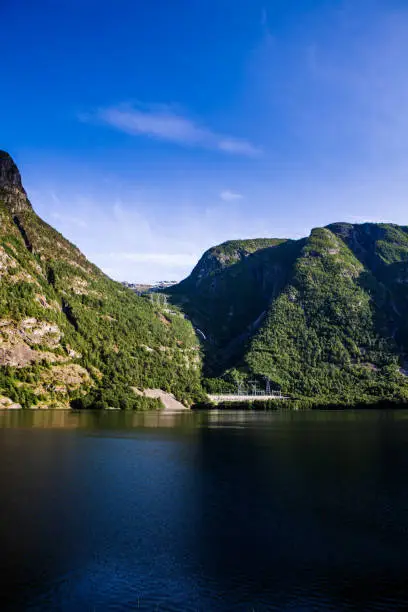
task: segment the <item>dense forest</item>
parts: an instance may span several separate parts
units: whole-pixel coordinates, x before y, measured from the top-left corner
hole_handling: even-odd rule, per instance
[[[174,303],[179,304],[203,333],[205,388],[210,391],[232,391],[240,381],[258,380],[261,387],[268,378],[273,389],[303,400],[303,405],[320,403],[351,404],[385,400],[404,401],[408,400],[408,228],[385,224],[369,224],[355,225],[340,223],[313,230],[308,238],[296,241],[275,241],[269,245],[262,241],[249,241],[247,250],[245,241],[225,243],[205,253],[190,277],[171,290]]]
[[[132,291],[109,279],[73,245],[36,215],[24,191],[17,168],[5,152],[0,157],[0,401],[5,408],[12,403],[26,407],[112,407],[138,409],[160,407],[160,401],[138,395],[137,390],[157,388],[171,393],[187,406],[203,398],[200,376],[200,347],[192,326],[176,307],[166,308],[146,297],[136,296]]]
[[[162,407],[159,399],[144,396],[144,391],[153,389],[171,393],[187,407],[206,402],[206,392],[231,392],[254,381],[288,395],[295,407],[324,404],[347,405],[384,401],[407,402],[408,395],[408,228],[389,224],[336,224],[313,230],[309,237],[299,240],[269,239],[233,240],[207,250],[187,279],[165,290],[169,300],[154,299],[153,294],[136,295],[130,289],[108,278],[65,238],[36,215],[23,188],[17,167],[7,153],[0,151],[0,408],[102,408],[145,409]]]

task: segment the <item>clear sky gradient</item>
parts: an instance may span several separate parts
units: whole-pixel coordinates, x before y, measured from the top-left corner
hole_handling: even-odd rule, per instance
[[[0,71],[0,147],[9,151],[19,165],[30,199],[39,214],[80,247],[87,256],[115,279],[141,282],[184,278],[206,247],[229,239],[251,237],[298,237],[308,234],[311,228],[337,221],[388,221],[408,225],[408,1],[402,0],[0,0],[2,55]]]

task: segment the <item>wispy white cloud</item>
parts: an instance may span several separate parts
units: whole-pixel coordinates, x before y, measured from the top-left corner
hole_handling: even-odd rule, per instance
[[[194,147],[218,150],[228,154],[252,157],[261,154],[261,149],[253,144],[248,140],[218,133],[175,111],[169,106],[159,106],[139,107],[127,105],[119,105],[121,106],[99,109],[95,115],[81,115],[80,120],[85,121],[99,121],[126,133],[137,136],[143,135],[151,138],[175,143],[184,146]]]
[[[166,268],[168,267],[172,268],[194,266],[198,258],[198,254],[180,253],[147,252],[146,252],[112,252],[100,254],[103,258],[116,262],[128,262],[152,264],[156,264]]]
[[[294,28],[283,36],[275,32],[272,40],[268,24],[268,14],[264,11],[261,22],[263,37],[248,66],[248,79],[245,87],[253,103],[253,114],[263,126],[263,141],[275,143],[274,154],[296,158],[305,168],[309,163],[315,176],[319,166],[341,167],[343,174],[349,169],[356,174],[364,166],[375,172],[387,172],[397,164],[406,164],[408,149],[408,84],[406,62],[408,50],[408,8],[404,3],[393,0],[386,2],[359,2],[343,0],[341,9],[328,3],[327,8],[306,11],[302,28]]]
[[[408,25],[408,11],[395,12],[391,10],[380,15],[369,24],[364,23],[361,35],[350,34],[350,24],[351,16],[348,12],[340,23],[348,52],[339,56],[338,49],[325,45],[313,45],[309,55],[307,65],[311,81],[315,91],[324,93],[325,109],[310,123],[313,129],[322,115],[325,120],[322,129],[326,128],[328,121],[332,124],[329,132],[330,136],[338,141],[340,136],[346,135],[350,142],[354,140],[361,150],[363,146],[372,155],[407,152],[408,121],[406,110],[408,99],[407,71],[405,59],[408,51],[407,29]]]
[[[60,222],[65,225],[71,225],[75,226],[79,228],[87,228],[88,226],[86,222],[82,219],[78,217],[59,213],[60,212],[54,211],[51,213],[51,217],[55,220]]]
[[[56,197],[47,188],[33,189],[30,193],[35,208],[42,217],[53,225],[80,248],[90,260],[115,279],[137,282],[152,282],[164,279],[175,279],[180,280],[188,275],[206,249],[230,238],[241,238],[247,236],[262,236],[265,231],[265,220],[260,217],[248,223],[244,221],[245,213],[237,206],[221,206],[213,197],[215,186],[205,196],[198,187],[196,191],[197,202],[183,200],[182,192],[169,190],[164,184],[153,200],[139,185],[135,196],[133,187],[122,191],[119,185],[114,184],[108,190],[101,187],[96,192],[83,185],[79,194],[70,185],[56,189],[59,205],[57,210],[62,216],[64,211],[84,221],[92,231],[68,224],[55,217]]]
[[[57,189],[59,203],[58,212],[82,219],[87,224],[88,229],[55,221],[56,200],[48,191],[38,187],[29,190],[31,200],[36,211],[82,250],[87,257],[115,279],[136,282],[152,282],[164,279],[181,279],[187,276],[205,250],[226,240],[269,236],[299,238],[308,234],[311,227],[320,227],[336,221],[358,222],[387,220],[406,225],[407,219],[405,176],[375,176],[371,174],[365,179],[361,174],[355,182],[329,178],[320,182],[290,181],[290,185],[258,180],[251,185],[251,206],[220,205],[220,200],[213,197],[217,192],[215,183],[205,196],[198,185],[194,192],[197,200],[183,201],[183,192],[169,189],[164,183],[153,199],[139,185],[136,196],[133,189],[121,191],[120,185],[113,184],[108,190],[102,183],[96,191],[89,191],[83,185],[79,193],[75,191],[81,186],[70,183]]]
[[[240,140],[233,138],[222,138],[224,139],[218,140],[217,145],[220,150],[228,153],[247,156],[254,156],[259,155],[261,151],[249,142],[244,140]]]
[[[242,194],[228,190],[225,190],[220,193],[220,197],[223,201],[228,202],[236,201],[239,200],[243,199],[244,196]]]

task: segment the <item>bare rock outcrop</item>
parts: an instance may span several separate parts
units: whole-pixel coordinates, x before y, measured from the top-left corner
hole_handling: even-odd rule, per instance
[[[23,407],[19,404],[14,402],[9,398],[5,396],[0,396],[0,410],[7,410],[20,409]]]
[[[2,366],[23,367],[39,361],[37,351],[32,350],[32,349],[24,343],[21,343],[13,345],[0,345],[0,365]]]
[[[64,358],[48,351],[35,350],[35,345],[43,345],[50,349],[54,349],[59,346],[61,337],[61,331],[57,325],[46,321],[38,321],[35,317],[24,319],[18,323],[8,320],[0,320],[0,366],[22,367],[45,360],[51,363],[57,361],[64,361]]]
[[[16,165],[11,157],[7,152],[0,150],[0,190],[2,198],[13,214],[19,213],[24,210],[31,209],[31,205],[29,201],[21,180],[21,175]]]
[[[159,399],[164,407],[165,410],[172,411],[186,410],[187,408],[180,402],[175,398],[173,394],[164,391],[160,389],[146,389],[142,391],[134,388],[134,392],[138,395],[154,399]]]

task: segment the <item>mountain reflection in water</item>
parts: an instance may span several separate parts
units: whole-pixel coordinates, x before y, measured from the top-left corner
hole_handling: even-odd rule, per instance
[[[405,481],[408,470],[408,413],[399,411],[283,413],[125,413],[12,411],[0,414],[0,557],[3,582],[1,610],[221,610],[402,610],[408,608],[408,488]]]

